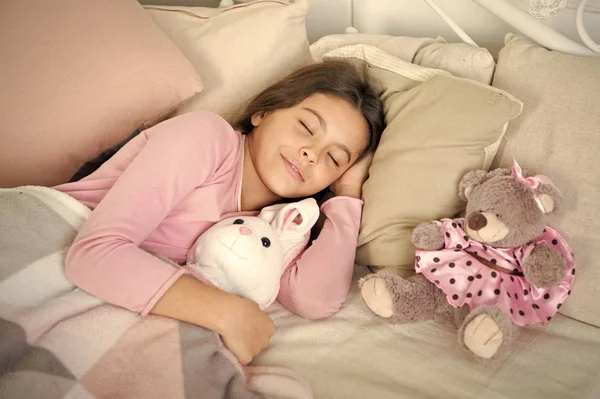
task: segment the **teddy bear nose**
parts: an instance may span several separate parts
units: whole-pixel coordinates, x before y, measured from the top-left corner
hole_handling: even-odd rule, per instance
[[[468,227],[472,230],[477,231],[483,228],[487,225],[487,220],[485,216],[482,214],[478,213],[476,214],[471,216],[468,221]]]
[[[249,228],[245,226],[241,226],[239,229],[240,234],[245,235],[250,235],[252,234],[252,230]]]

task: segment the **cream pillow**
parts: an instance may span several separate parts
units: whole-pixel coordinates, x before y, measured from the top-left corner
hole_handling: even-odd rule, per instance
[[[430,68],[445,70],[458,77],[462,77],[478,81],[487,84],[491,84],[495,63],[493,57],[487,49],[478,47],[473,47],[464,43],[447,43],[441,36],[435,39],[431,38],[398,37],[385,35],[359,34],[341,34],[325,36],[311,45],[310,50],[315,61],[320,61],[324,54],[334,49],[350,45],[361,44],[377,47],[390,55],[415,64]]]
[[[29,184],[50,186],[67,182],[82,164],[125,139],[137,128],[170,112],[182,102],[203,89],[201,79],[190,63],[170,40],[152,21],[136,0],[29,0],[3,0],[0,13],[0,107],[2,114],[0,129],[0,188]]]
[[[308,10],[307,0],[299,0],[292,4],[285,1],[267,0],[260,0],[255,2],[223,8],[145,6],[146,10],[156,23],[171,39],[192,63],[203,79],[204,89],[201,94],[194,97],[179,108],[175,114],[180,114],[194,110],[207,109],[217,113],[231,121],[248,99],[291,72],[312,61],[305,26],[305,17]]]
[[[545,49],[520,37],[508,34],[504,48],[499,53],[498,68],[492,85],[510,91],[524,100],[524,113],[509,127],[506,139],[500,149],[494,166],[508,166],[515,156],[523,167],[550,177],[563,192],[564,198],[561,211],[551,223],[566,239],[574,252],[577,274],[571,297],[559,310],[569,316],[600,327],[600,259],[600,195],[600,59],[573,56]]]
[[[472,169],[488,169],[493,159],[508,122],[520,114],[523,105],[508,93],[470,80],[453,77],[447,72],[422,67],[400,60],[372,46],[356,45],[337,49],[325,54],[325,58],[343,58],[357,60],[368,65],[368,75],[381,86],[387,125],[369,171],[369,177],[363,187],[364,207],[356,261],[360,264],[379,267],[390,267],[403,276],[414,273],[414,248],[411,242],[412,230],[421,222],[455,215],[464,207],[457,194],[459,181],[465,173]]]

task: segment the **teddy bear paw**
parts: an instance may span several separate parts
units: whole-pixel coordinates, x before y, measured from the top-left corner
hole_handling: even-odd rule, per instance
[[[391,295],[387,288],[385,278],[375,277],[362,282],[361,293],[364,300],[369,309],[379,316],[385,318],[390,318],[393,314],[393,303]]]
[[[486,313],[477,316],[468,322],[464,327],[463,340],[464,344],[472,353],[481,358],[486,359],[490,359],[497,353],[503,342],[503,334],[495,320]]]
[[[550,288],[560,283],[564,278],[568,269],[566,261],[557,250],[543,245],[535,247],[523,265],[524,276],[530,283],[539,288]]]
[[[441,249],[444,245],[444,232],[433,222],[426,222],[419,225],[413,230],[412,239],[413,244],[417,249],[424,250],[436,250]]]

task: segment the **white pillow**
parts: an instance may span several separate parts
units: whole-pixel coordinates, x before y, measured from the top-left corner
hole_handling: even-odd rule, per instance
[[[177,108],[176,115],[199,109],[211,110],[231,121],[248,99],[298,68],[312,62],[306,33],[305,18],[308,8],[307,0],[298,0],[292,4],[286,1],[261,0],[254,2],[224,8],[149,6],[144,7],[157,25],[167,34],[180,50],[192,63],[203,79],[204,91]]]
[[[445,70],[455,76],[474,80],[486,84],[491,84],[495,63],[493,57],[487,49],[478,47],[473,47],[464,43],[447,43],[441,36],[435,39],[431,38],[399,37],[385,35],[363,34],[342,34],[325,36],[311,45],[310,49],[313,57],[317,62],[322,60],[324,54],[332,50],[346,46],[360,44],[374,46],[393,56],[405,61],[429,68]]]

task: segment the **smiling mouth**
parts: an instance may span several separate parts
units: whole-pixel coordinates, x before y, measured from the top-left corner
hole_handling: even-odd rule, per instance
[[[282,155],[282,159],[289,173],[297,180],[304,182],[304,176],[302,170],[297,166],[292,163],[292,162]]]

